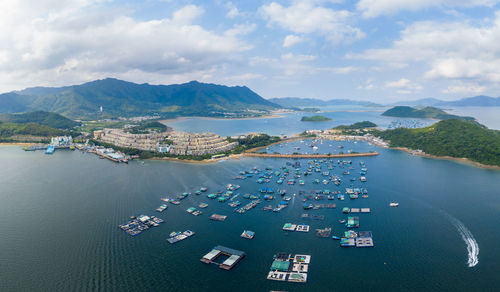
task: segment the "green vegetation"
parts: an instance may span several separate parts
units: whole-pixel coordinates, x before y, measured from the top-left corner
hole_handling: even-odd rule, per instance
[[[310,133],[310,134],[305,131],[301,133],[300,132],[299,136],[307,138],[314,138],[318,136],[315,134]]]
[[[130,129],[130,133],[135,134],[140,134],[147,133],[151,131],[160,132],[164,132],[167,130],[167,126],[159,122],[155,121],[148,121],[143,123],[142,123],[137,126]]]
[[[369,121],[364,121],[362,122],[358,122],[351,125],[340,125],[333,128],[333,130],[337,130],[341,132],[341,134],[345,135],[358,136],[362,136],[366,134],[372,134],[377,132],[376,128],[377,126],[376,124]]]
[[[234,148],[229,154],[238,154],[250,149],[267,146],[274,143],[281,141],[281,138],[276,136],[270,136],[266,134],[260,134],[258,135],[246,136],[245,138],[241,138],[235,139],[228,138],[228,142],[237,142],[240,144]]]
[[[163,85],[137,84],[110,78],[98,80],[79,85],[56,88],[32,88],[13,93],[0,95],[0,112],[19,112],[37,110],[41,110],[60,113],[68,117],[90,120],[98,120],[114,117],[126,117],[150,115],[155,113],[165,117],[173,117],[181,115],[222,116],[233,112],[237,117],[246,114],[255,115],[255,111],[268,111],[281,107],[263,98],[245,86],[237,86],[231,87],[213,84],[207,84],[194,81],[185,84]]]
[[[17,141],[28,142],[44,142],[49,140],[49,137],[55,136],[68,135],[76,136],[78,134],[75,132],[52,128],[50,127],[33,123],[16,124],[14,123],[0,123],[0,142],[13,142]]]
[[[357,129],[374,128],[378,126],[374,123],[369,121],[361,121],[363,122],[358,122],[351,125],[340,125],[333,128],[333,129],[344,130],[353,130]]]
[[[313,116],[307,117],[305,116],[301,118],[301,121],[312,122],[316,122],[329,121],[332,119],[321,115],[315,115]]]
[[[500,166],[500,131],[491,130],[475,122],[463,120],[451,119],[441,121],[428,127],[416,129],[401,128],[379,132],[377,136],[389,141],[392,147],[406,147],[412,149],[419,149],[428,154],[439,156],[447,156],[461,158],[467,158],[473,161],[488,165],[493,165]]]
[[[128,123],[124,121],[85,121],[82,127],[80,127],[80,130],[84,132],[92,132],[96,130],[101,130],[105,128],[110,128],[121,129]]]
[[[382,115],[386,116],[397,117],[422,118],[429,118],[442,120],[449,119],[454,119],[475,120],[471,117],[463,117],[449,114],[439,108],[431,107],[430,106],[420,109],[415,108],[407,106],[396,106],[384,112]]]
[[[316,112],[320,112],[321,110],[319,108],[311,107],[304,107],[306,108],[302,108],[301,111],[306,112],[312,112],[312,113]]]
[[[81,124],[56,113],[41,111],[34,111],[32,112],[23,113],[17,114],[0,114],[0,121],[8,123],[15,123],[20,124],[33,123],[59,129],[71,129]]]

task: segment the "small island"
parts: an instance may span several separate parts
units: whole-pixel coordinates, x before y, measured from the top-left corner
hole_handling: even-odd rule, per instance
[[[313,115],[315,116],[306,117],[308,116],[303,116],[301,119],[301,121],[310,122],[317,122],[330,121],[333,119],[320,115]]]
[[[458,119],[469,120],[473,121],[475,119],[471,117],[466,117],[449,114],[442,110],[438,108],[429,106],[422,108],[416,108],[408,106],[396,106],[386,111],[381,115],[386,116],[394,117],[417,118],[423,118],[443,120],[450,119]]]

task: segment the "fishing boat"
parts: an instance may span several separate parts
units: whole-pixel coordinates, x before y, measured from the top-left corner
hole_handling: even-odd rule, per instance
[[[332,236],[332,239],[336,240],[340,240],[342,238],[337,236]]]
[[[392,207],[398,207],[399,205],[399,203],[395,202],[390,202],[389,206]]]
[[[249,239],[253,239],[255,235],[255,232],[248,230],[244,230],[242,234],[240,236],[243,238]]]
[[[46,150],[45,154],[53,154],[55,150],[55,147],[53,145],[49,145]]]

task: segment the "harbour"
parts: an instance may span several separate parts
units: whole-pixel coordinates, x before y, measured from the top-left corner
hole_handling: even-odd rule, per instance
[[[125,284],[131,279],[143,281],[146,288],[159,289],[166,286],[160,278],[129,272],[127,266],[133,263],[141,271],[147,271],[154,267],[172,275],[176,287],[191,290],[207,284],[220,289],[250,287],[260,290],[315,290],[332,285],[339,288],[363,289],[348,271],[337,270],[335,279],[327,282],[320,279],[329,278],[324,268],[331,265],[329,258],[348,263],[371,282],[398,276],[415,289],[421,285],[405,273],[410,268],[431,269],[420,276],[427,280],[427,286],[440,284],[467,286],[471,279],[466,265],[467,255],[463,241],[452,225],[426,205],[437,206],[458,217],[472,232],[481,246],[480,263],[476,268],[483,276],[473,279],[484,285],[495,283],[483,266],[493,266],[497,253],[482,243],[488,238],[494,239],[494,234],[482,232],[474,223],[473,214],[496,216],[484,206],[496,200],[488,190],[496,179],[497,173],[443,161],[431,160],[384,149],[375,157],[351,158],[355,169],[350,171],[352,175],[359,174],[361,160],[366,163],[368,181],[362,186],[369,191],[370,197],[342,201],[335,196],[336,209],[321,208],[304,211],[302,199],[309,195],[309,190],[317,189],[343,192],[352,183],[347,178],[337,187],[331,180],[326,187],[312,183],[316,176],[305,179],[305,185],[277,184],[274,177],[265,188],[273,188],[276,198],[270,202],[273,208],[279,203],[278,189],[287,189],[286,195],[292,198],[280,213],[262,211],[263,203],[241,214],[230,211],[232,206],[207,199],[208,193],[225,189],[231,178],[242,170],[271,167],[277,169],[295,160],[248,158],[207,165],[196,165],[147,161],[143,164],[131,161],[126,168],[103,161],[90,154],[68,151],[62,151],[51,157],[35,152],[21,152],[16,148],[4,147],[2,151],[8,151],[9,157],[2,157],[5,164],[2,174],[3,183],[13,194],[13,176],[16,172],[26,177],[34,175],[32,171],[51,184],[36,185],[38,191],[29,190],[30,185],[18,186],[16,193],[37,203],[22,211],[8,201],[0,206],[2,216],[12,216],[12,211],[20,212],[21,218],[15,230],[2,227],[5,235],[0,241],[12,242],[14,234],[22,234],[26,229],[43,239],[35,250],[50,250],[44,243],[92,235],[96,242],[108,242],[105,247],[83,240],[75,244],[83,250],[98,250],[105,253],[110,247],[114,253],[126,254],[124,265],[113,263],[105,264],[120,272],[121,276],[104,272],[110,280]],[[266,280],[274,254],[282,251],[309,254],[312,260],[306,283]],[[345,226],[338,221],[349,216],[358,216],[360,225],[354,232],[370,230],[375,248],[340,247],[340,240],[317,237],[315,229],[331,228],[331,236],[344,237]],[[43,234],[24,226],[23,219],[38,213],[45,218],[53,218],[39,209],[42,199],[57,208],[62,202],[83,207],[58,213],[58,230],[67,230],[67,236],[36,224]],[[245,258],[228,272],[200,263],[199,259],[217,244],[246,252]],[[166,222],[132,238],[117,227],[134,214],[155,214]],[[252,178],[238,180],[240,207],[255,200],[243,198],[246,192],[258,195],[257,174]],[[172,230],[195,230],[197,235],[170,245],[166,240]],[[60,193],[49,188],[66,189],[79,184],[82,177],[88,182],[99,183],[88,198],[89,190],[76,188],[72,193]],[[170,197],[174,199],[183,192],[194,192],[178,201],[179,205],[168,203],[169,208],[160,213],[154,210],[164,202],[160,198]],[[280,229],[285,222],[310,225],[310,232],[285,232]],[[43,173],[38,168],[13,171],[23,159],[33,165],[33,161],[43,161]],[[2,270],[10,287],[29,287],[30,277],[22,283],[10,281],[15,277],[10,271]],[[193,216],[185,212],[186,208],[202,203],[208,205],[201,216]],[[97,275],[83,272],[93,262],[89,261],[73,268],[70,273],[83,273],[84,280]],[[73,229],[69,223],[75,218],[85,218],[88,227],[84,229]],[[428,266],[436,259],[455,276],[440,274],[438,267]],[[58,248],[58,253],[70,260],[74,245]],[[228,215],[226,222],[213,222],[207,218],[214,213]],[[253,230],[257,235],[251,241],[241,238],[242,229]],[[423,189],[411,190],[406,185],[422,180],[426,182]],[[470,215],[459,212],[464,199],[473,202],[467,211]],[[47,275],[43,270],[54,270],[53,266],[41,269],[28,269],[33,275]],[[360,209],[360,213],[342,215],[342,207]],[[177,264],[175,269],[156,260],[159,256]],[[80,165],[69,177],[63,165]],[[389,289],[397,289],[397,284],[388,281],[379,284]],[[26,253],[35,256],[35,251],[25,244],[19,243]],[[475,181],[457,185],[457,175]],[[62,262],[62,258],[54,257],[44,260],[52,265]],[[193,193],[201,187],[207,187],[207,194],[197,196]],[[444,185],[446,189],[437,195],[430,190]],[[40,287],[55,288],[52,281],[42,282]],[[411,237],[401,236],[400,230],[411,229]],[[410,255],[421,260],[411,262],[400,260]],[[298,159],[303,170],[307,170],[307,159]],[[450,198],[474,192],[477,197],[463,196],[458,200]],[[346,149],[354,149],[357,144],[342,142]],[[165,181],[165,176],[175,168],[176,175]],[[129,182],[119,179],[126,174],[135,178]],[[413,173],[412,177],[400,175],[400,169]],[[388,206],[392,200],[401,204],[397,209]],[[69,289],[73,283],[64,280],[61,285]],[[403,178],[400,183],[387,179],[395,176]],[[335,168],[330,174],[341,174],[344,170]],[[426,254],[429,249],[439,249],[439,253]],[[361,208],[370,208],[371,213],[363,214]],[[328,203],[328,195],[323,195],[322,204]],[[106,287],[105,282],[97,281],[99,287]],[[2,246],[8,252],[14,245]],[[11,251],[8,260],[17,259]],[[311,203],[317,204],[314,199],[315,194],[311,194]],[[269,245],[268,238],[273,238],[274,246]],[[94,210],[92,216],[88,216],[88,208]],[[358,179],[356,186],[363,184]]]

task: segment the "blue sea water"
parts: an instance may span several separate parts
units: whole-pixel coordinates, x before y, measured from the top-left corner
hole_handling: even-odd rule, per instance
[[[424,158],[363,143],[326,141],[318,145],[318,152],[339,151],[339,144],[346,151],[378,151],[380,156],[350,159],[354,168],[339,187],[332,185],[312,185],[311,180],[323,177],[317,173],[307,178],[304,186],[276,185],[275,178],[267,185],[256,184],[256,177],[243,180],[232,180],[241,170],[270,167],[276,169],[293,160],[251,158],[223,161],[211,164],[193,164],[159,161],[134,161],[128,164],[118,164],[76,151],[56,151],[52,156],[39,152],[25,152],[17,147],[0,147],[0,291],[264,291],[275,290],[298,291],[424,290],[439,291],[493,291],[499,286],[500,257],[498,223],[500,219],[500,172],[475,167],[450,161]],[[177,206],[171,204],[163,214],[154,211],[162,202],[160,198],[186,192],[193,192],[203,185],[210,191],[224,190],[227,183],[241,184],[240,193],[256,193],[260,187],[286,188],[289,194],[321,188],[341,190],[350,185],[367,187],[370,197],[366,199],[335,201],[337,208],[303,211],[302,196],[296,195],[288,207],[279,213],[262,211],[264,203],[244,214],[237,214],[226,204],[191,194]],[[315,228],[332,227],[333,234],[339,235],[346,228],[337,221],[346,217],[340,210],[344,207],[371,207],[371,214],[360,214],[360,230],[372,230],[375,248],[340,248],[338,241],[314,236]],[[307,284],[270,281],[266,279],[273,257],[277,251],[312,255]],[[198,260],[217,244],[247,252],[247,256],[230,272],[202,263]],[[128,220],[130,215],[156,215],[167,222],[132,238],[116,226]],[[195,236],[173,245],[166,242],[169,232],[187,230],[196,232]],[[286,222],[311,224],[311,233],[287,233],[280,229]],[[359,176],[360,161],[367,162],[367,183],[352,182],[347,178]],[[298,146],[309,151],[308,142],[270,147],[269,151],[288,151]],[[189,207],[196,207],[201,201],[210,204],[199,217],[184,212]],[[324,215],[324,221],[306,221],[300,217],[305,212]],[[479,248],[477,265],[469,268],[469,255],[476,253],[474,241]],[[246,240],[239,236],[244,229],[256,231],[254,240]],[[209,221],[212,212],[229,216],[224,222]],[[399,201],[399,208],[389,208],[390,201]],[[332,172],[341,177],[343,169],[336,167]],[[301,158],[302,170],[308,161]],[[238,201],[248,202],[240,195]]]

